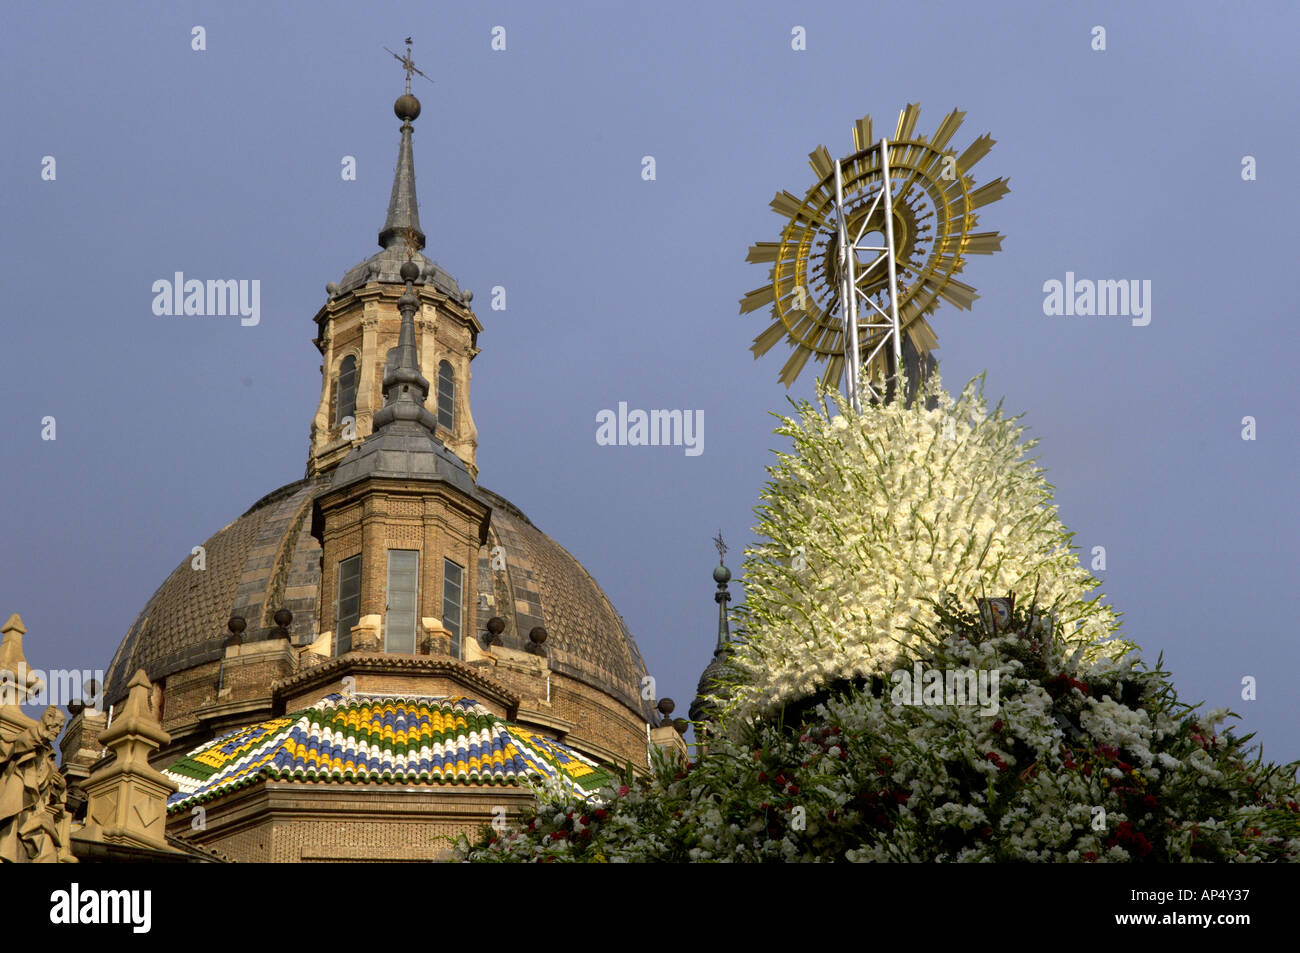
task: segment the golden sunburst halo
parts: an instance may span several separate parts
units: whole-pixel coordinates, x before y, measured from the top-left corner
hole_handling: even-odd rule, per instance
[[[927,320],[941,299],[967,311],[978,296],[973,287],[959,280],[967,254],[991,254],[1000,250],[1003,236],[995,232],[977,232],[976,210],[998,200],[1010,190],[1004,177],[977,187],[970,171],[996,144],[989,134],[978,137],[959,155],[949,145],[966,114],[953,109],[930,138],[915,132],[920,106],[911,103],[901,110],[895,132],[888,142],[899,324],[904,337],[925,361],[939,343]],[[776,194],[770,207],[786,221],[778,241],[754,243],[746,261],[771,264],[768,283],[739,300],[742,315],[769,306],[775,321],[755,338],[751,349],[757,360],[784,337],[794,351],[781,370],[780,380],[789,389],[811,357],[827,364],[822,379],[825,386],[838,387],[844,370],[845,324],[841,312],[837,268],[839,248],[834,159],[823,145],[808,155],[817,180],[802,199],[785,191]],[[871,116],[865,116],[854,125],[854,152],[841,161],[845,213],[849,235],[885,233],[883,202],[872,206],[884,186],[881,143],[874,139]],[[889,308],[888,281],[883,267],[864,271],[857,289],[883,311]],[[858,328],[859,347],[869,355],[885,332]],[[883,352],[866,371],[873,380],[884,380],[887,373]]]

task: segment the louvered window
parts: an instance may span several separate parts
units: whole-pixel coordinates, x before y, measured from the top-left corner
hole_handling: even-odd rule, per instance
[[[450,655],[454,658],[461,658],[462,619],[463,615],[463,568],[449,559],[444,559],[442,626],[451,633]]]
[[[336,655],[342,655],[351,649],[351,629],[359,621],[361,572],[361,555],[340,561],[338,573],[338,589],[336,639]]]
[[[416,628],[418,613],[418,592],[419,552],[410,550],[390,550],[388,554],[388,566],[385,625],[385,652],[414,654],[416,649]]]

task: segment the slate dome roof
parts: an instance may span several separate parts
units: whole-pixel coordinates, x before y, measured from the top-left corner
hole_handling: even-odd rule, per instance
[[[313,496],[328,486],[329,475],[295,482],[270,493],[204,543],[206,569],[194,570],[188,554],[148,601],[127,632],[106,673],[105,702],[115,704],[126,698],[128,681],[139,667],[154,681],[223,657],[228,619],[237,614],[246,620],[245,642],[266,637],[275,626],[272,616],[283,607],[294,613],[289,635],[296,644],[314,639],[320,586],[320,546],[310,533]],[[508,623],[500,638],[507,648],[526,649],[531,629],[540,625],[548,631],[545,646],[552,670],[572,677],[617,698],[652,721],[649,703],[641,698],[641,680],[646,675],[645,663],[628,628],[594,579],[572,555],[538,528],[513,504],[479,485],[476,490],[492,509],[487,547],[478,562],[479,592],[496,592],[494,607],[468,606],[467,631],[481,637],[491,616],[500,616]],[[492,572],[490,554],[495,546],[505,547],[505,573]]]

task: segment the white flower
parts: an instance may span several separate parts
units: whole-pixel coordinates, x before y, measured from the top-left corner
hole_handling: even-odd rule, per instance
[[[940,408],[930,412],[893,403],[854,412],[836,391],[827,394],[820,408],[804,404],[797,419],[785,418],[776,433],[791,438],[792,452],[778,456],[763,494],[758,532],[769,540],[746,553],[746,637],[731,658],[739,680],[727,703],[742,718],[781,706],[839,678],[876,674],[888,667],[916,641],[909,627],[934,624],[933,598],[946,591],[971,608],[982,593],[1037,593],[1037,604],[1068,624],[1087,623],[1070,637],[1085,662],[1125,653],[1129,644],[1109,637],[1116,625],[1113,611],[1090,597],[1095,584],[1072,551],[1069,534],[1056,515],[1043,474],[1023,458],[1033,443],[1020,443],[1024,428],[1000,414],[989,415],[974,383],[955,399],[937,390]],[[950,419],[960,439],[942,439]],[[788,555],[797,550],[805,557],[796,563]]]

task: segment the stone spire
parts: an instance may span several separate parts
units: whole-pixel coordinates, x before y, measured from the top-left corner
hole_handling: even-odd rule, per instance
[[[428,381],[421,373],[415,341],[414,315],[420,302],[414,292],[413,282],[419,275],[419,267],[410,259],[401,265],[400,274],[406,285],[404,293],[397,301],[401,317],[396,363],[386,373],[382,385],[385,405],[373,415],[374,430],[377,431],[396,421],[410,421],[423,427],[441,447],[442,442],[436,433],[436,418],[425,408],[430,386]]]
[[[716,587],[714,598],[718,606],[718,617],[716,643],[712,659],[702,674],[697,687],[697,695],[689,709],[691,720],[696,723],[698,738],[702,723],[710,718],[716,706],[709,696],[725,695],[727,679],[733,674],[727,662],[732,646],[727,605],[731,598],[728,586],[732,574],[723,561],[727,548],[720,533],[714,540],[720,559],[712,574]]]
[[[731,598],[728,585],[732,575],[723,562],[726,549],[720,531],[715,543],[719,551],[720,559],[719,566],[713,570],[713,577],[718,587],[714,597],[719,609],[717,640],[715,647],[715,657],[730,650],[731,643],[727,605]]]
[[[331,475],[331,488],[338,489],[369,477],[404,479],[442,480],[477,498],[474,481],[463,461],[447,447],[437,433],[437,418],[425,408],[431,386],[421,371],[415,331],[415,315],[421,304],[413,283],[428,280],[430,263],[418,254],[426,239],[419,226],[411,138],[413,121],[422,110],[419,101],[410,91],[411,74],[420,73],[410,57],[409,40],[405,57],[393,53],[406,71],[406,91],[395,101],[394,112],[402,122],[402,138],[386,222],[378,237],[383,250],[371,259],[394,263],[404,257],[397,275],[406,285],[397,302],[401,318],[395,365],[386,372],[381,386],[385,404],[372,415],[372,430],[363,442],[349,451]],[[384,267],[372,268],[370,273],[381,273]]]
[[[407,36],[405,54],[401,56],[389,50],[405,71],[405,92],[395,101],[394,112],[402,121],[399,154],[386,220],[378,236],[380,247],[386,249],[405,243],[412,254],[425,246],[425,237],[420,228],[416,192],[412,143],[413,121],[420,115],[421,103],[411,92],[411,78],[413,73],[429,78],[415,66],[411,50],[412,40]]]
[[[412,122],[419,115],[421,107],[418,99],[409,93],[409,75],[407,92],[397,99],[394,106],[395,114],[402,120],[399,153],[386,220],[378,236],[380,248],[390,248],[406,243],[419,250],[425,247],[425,236],[420,227],[416,192],[412,140],[413,127]]]

